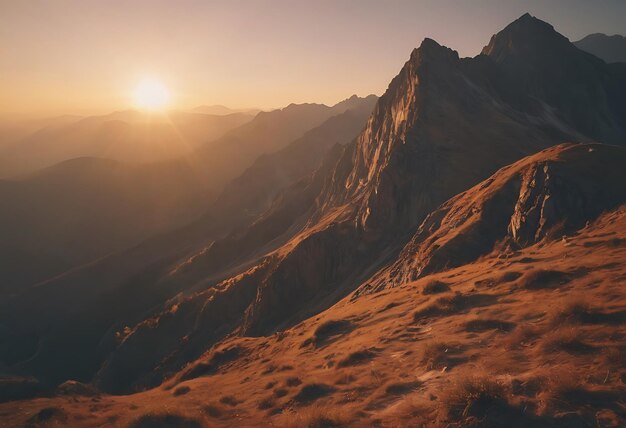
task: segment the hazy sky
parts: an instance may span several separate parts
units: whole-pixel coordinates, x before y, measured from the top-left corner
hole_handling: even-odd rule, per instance
[[[203,104],[224,104],[236,107],[278,107],[293,102],[314,102],[333,103],[352,94],[381,94],[414,48],[426,36],[459,51],[462,56],[475,56],[494,33],[526,11],[553,24],[557,30],[574,41],[590,33],[626,34],[626,0],[538,0],[514,1],[492,0],[423,1],[311,0],[221,0],[99,0],[0,0],[0,112],[81,113],[129,108],[131,90],[143,76],[159,78],[171,90],[173,107],[185,107]]]

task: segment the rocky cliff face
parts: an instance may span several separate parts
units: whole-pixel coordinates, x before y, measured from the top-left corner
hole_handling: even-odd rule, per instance
[[[564,144],[543,151],[502,169],[488,179],[448,201],[428,216],[394,262],[362,287],[357,294],[374,291],[412,281],[424,275],[470,263],[493,251],[512,252],[543,240],[558,239],[579,229],[606,211],[610,211],[626,201],[626,179],[623,167],[626,163],[626,148],[596,144]]]

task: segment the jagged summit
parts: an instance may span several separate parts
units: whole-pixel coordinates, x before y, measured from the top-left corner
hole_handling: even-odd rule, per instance
[[[626,148],[599,144],[560,144],[523,159],[500,170],[483,182],[449,200],[431,213],[399,255],[396,262],[373,278],[361,291],[371,291],[405,283],[428,274],[472,262],[493,251],[518,250],[541,241],[547,242],[575,232],[604,212],[610,211],[626,202],[626,173],[622,166],[626,164]]]
[[[507,26],[497,34],[493,35],[488,45],[483,48],[482,54],[488,55],[497,60],[502,56],[507,56],[512,54],[537,55],[547,49],[562,48],[566,48],[569,43],[568,39],[556,31],[553,26],[527,13],[522,16]]]

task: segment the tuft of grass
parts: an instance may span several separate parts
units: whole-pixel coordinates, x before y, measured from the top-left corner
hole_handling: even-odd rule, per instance
[[[422,294],[427,295],[443,293],[451,290],[448,284],[444,282],[436,280],[432,280],[427,283],[422,290]]]
[[[186,394],[191,390],[189,386],[179,386],[173,391],[173,395],[176,396],[178,396]]]
[[[556,270],[534,269],[525,273],[520,279],[520,285],[525,288],[531,290],[536,290],[554,288],[566,283],[570,280],[570,276],[564,272]]]
[[[539,329],[533,326],[526,324],[523,325],[518,325],[504,340],[504,344],[507,349],[518,349],[521,347],[527,346],[540,335]]]
[[[204,405],[203,411],[209,416],[213,418],[217,418],[221,417],[224,413],[224,410],[219,405],[215,404],[209,404],[205,406]]]
[[[494,409],[499,409],[508,407],[508,403],[506,399],[506,390],[501,384],[486,376],[469,376],[458,378],[456,382],[447,390],[442,393],[440,397],[446,413],[449,420],[457,421],[465,419],[469,417],[484,418],[488,413]]]
[[[230,395],[225,395],[227,396],[222,396],[219,401],[220,401],[220,403],[235,407],[239,404],[239,401],[234,397]]]
[[[554,353],[552,352],[564,351],[571,354],[584,354],[592,352],[595,348],[585,343],[582,339],[580,332],[572,328],[565,329],[561,328],[548,333],[543,340],[542,347],[545,352]]]
[[[148,428],[165,427],[188,428],[201,428],[202,424],[199,420],[187,417],[176,413],[167,412],[165,413],[149,413],[141,416],[134,421],[128,426],[131,428]]]
[[[581,297],[573,297],[566,300],[556,311],[551,318],[551,322],[553,325],[557,325],[569,323],[575,323],[584,322],[584,320],[592,317],[593,312],[591,304]]]
[[[321,343],[333,336],[345,334],[351,331],[354,327],[351,321],[347,320],[328,320],[318,326],[314,332],[313,337],[316,343]]]
[[[469,308],[485,306],[489,305],[497,301],[497,297],[486,294],[462,294],[458,292],[452,295],[445,295],[438,298],[433,302],[422,308],[414,313],[414,321],[419,322],[426,318],[442,316],[455,314],[463,311]]]
[[[328,395],[332,393],[336,390],[334,387],[321,383],[311,383],[303,386],[298,393],[294,396],[294,400],[299,403],[303,404],[311,402]]]
[[[482,332],[490,330],[497,330],[505,332],[511,331],[515,326],[515,324],[511,322],[501,320],[486,318],[478,318],[480,319],[469,320],[465,325],[466,331],[473,332]]]
[[[313,405],[307,408],[286,412],[278,417],[276,426],[282,428],[341,428],[349,426],[349,420],[341,413],[334,409],[330,409],[324,406]]]
[[[425,341],[421,349],[421,363],[425,366],[427,370],[439,370],[450,365],[454,359],[453,355],[459,352],[458,347],[450,344],[438,341]]]
[[[364,349],[366,350],[357,351],[350,354],[346,357],[338,362],[337,367],[340,368],[348,367],[362,364],[371,360],[376,357],[376,353],[368,349]]]
[[[206,361],[200,362],[186,369],[181,376],[182,381],[188,380],[202,376],[206,376],[214,374],[224,365],[238,358],[244,354],[245,350],[237,345],[212,352],[211,357]]]
[[[294,387],[299,385],[303,382],[297,377],[293,376],[288,378],[287,378],[285,382],[285,385],[289,387]]]
[[[258,402],[257,408],[260,410],[265,410],[273,408],[275,405],[274,398],[272,397],[268,397]]]

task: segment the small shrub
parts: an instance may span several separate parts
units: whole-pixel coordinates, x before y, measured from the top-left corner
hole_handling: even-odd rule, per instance
[[[594,348],[583,341],[579,332],[573,329],[560,329],[552,332],[545,336],[543,343],[543,349],[547,352],[551,352],[564,351],[571,354],[584,354],[592,352]]]
[[[454,314],[472,307],[476,307],[485,306],[494,303],[498,299],[494,296],[483,294],[473,294],[465,295],[458,293],[454,294],[454,295],[442,296],[427,306],[419,310],[414,313],[414,320],[417,322],[429,317],[435,317]]]
[[[451,365],[454,361],[453,354],[458,353],[459,349],[446,343],[436,341],[424,342],[421,351],[421,363],[429,370],[438,370]]]
[[[269,397],[262,400],[258,403],[257,408],[260,410],[266,410],[274,407],[275,403],[272,397]]]
[[[484,418],[491,409],[496,408],[504,408],[509,406],[506,400],[505,388],[502,385],[487,377],[464,377],[459,379],[451,387],[440,396],[449,419],[456,420],[461,420],[468,417]]]
[[[345,334],[351,331],[354,327],[352,323],[348,320],[328,320],[317,327],[314,333],[314,339],[316,343],[320,343],[324,341],[333,336]]]
[[[220,398],[220,402],[227,405],[231,406],[235,406],[239,404],[239,401],[235,398],[232,396],[228,395]]]
[[[299,403],[306,403],[311,402],[328,395],[334,392],[336,390],[333,387],[325,384],[317,383],[309,384],[302,387],[298,393],[294,398],[295,401]]]
[[[337,367],[340,368],[358,365],[366,362],[376,357],[376,354],[372,351],[368,349],[365,350],[357,351],[350,354],[346,357],[338,362]]]
[[[290,377],[286,379],[285,384],[286,386],[290,387],[294,387],[299,385],[302,383],[300,379],[297,377]]]
[[[209,416],[213,418],[218,418],[222,416],[224,412],[222,408],[219,406],[215,404],[209,404],[204,407],[204,412]]]
[[[178,396],[186,394],[191,391],[189,386],[180,386],[174,390],[173,393],[174,396]]]
[[[278,398],[280,398],[285,396],[289,393],[288,392],[286,389],[282,388],[278,388],[274,390],[274,396]]]
[[[573,323],[584,322],[584,320],[590,318],[593,312],[590,303],[582,298],[574,297],[576,298],[571,298],[565,301],[561,307],[553,314],[551,321],[553,325],[557,325],[567,323]]]
[[[509,349],[518,349],[522,346],[526,346],[540,335],[540,331],[535,327],[528,325],[520,325],[515,328],[504,340],[504,345]]]
[[[140,417],[130,424],[130,428],[201,428],[201,424],[198,420],[172,413],[161,413],[159,414],[147,414]]]
[[[347,419],[335,410],[322,406],[313,405],[308,408],[287,412],[278,417],[276,426],[284,428],[340,428],[349,426]]]
[[[432,280],[425,285],[421,293],[425,295],[437,294],[449,291],[450,289],[449,285],[444,282],[436,280]]]
[[[530,271],[529,271],[521,277],[520,282],[521,286],[530,290],[536,290],[553,288],[566,283],[570,280],[569,275],[565,272],[554,270],[535,269]]]
[[[465,329],[470,332],[481,332],[491,330],[497,330],[507,332],[512,331],[516,324],[510,322],[494,319],[473,319],[475,320],[468,321],[465,325]]]

